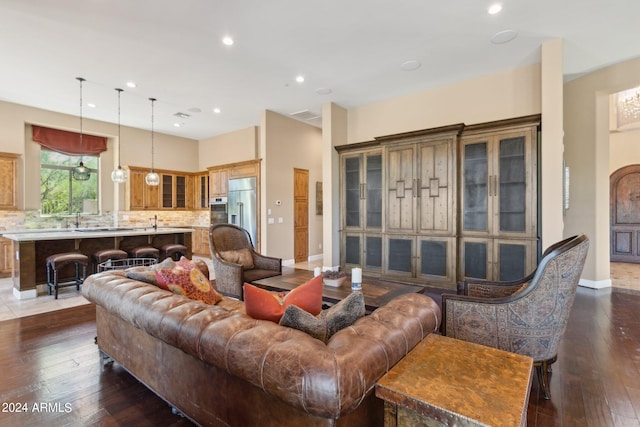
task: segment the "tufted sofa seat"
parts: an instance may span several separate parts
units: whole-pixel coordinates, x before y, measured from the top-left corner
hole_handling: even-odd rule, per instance
[[[428,334],[437,330],[441,320],[439,307],[431,298],[418,294],[403,295],[334,335],[326,344],[302,332],[267,321],[255,320],[244,314],[244,303],[226,297],[214,307],[176,295],[152,285],[126,278],[121,271],[109,271],[89,276],[82,288],[83,295],[97,306],[97,333],[100,350],[120,364],[153,391],[194,421],[202,425],[260,426],[305,425],[383,425],[383,404],[373,393],[375,382],[401,359]]]

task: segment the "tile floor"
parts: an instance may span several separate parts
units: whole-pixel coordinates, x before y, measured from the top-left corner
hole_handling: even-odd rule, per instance
[[[12,283],[10,278],[0,279],[0,321],[10,319],[23,317],[71,307],[89,303],[86,299],[76,292],[74,287],[70,287],[61,289],[57,301],[53,296],[43,295],[33,299],[19,300],[13,297]],[[640,292],[640,264],[611,263],[611,277],[613,287]],[[321,266],[321,261],[314,261],[295,264],[294,267],[312,270],[315,266]],[[209,258],[201,258],[209,264],[210,271],[214,272]]]

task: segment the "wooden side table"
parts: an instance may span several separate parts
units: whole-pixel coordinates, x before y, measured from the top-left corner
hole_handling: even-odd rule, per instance
[[[531,383],[533,362],[531,358],[431,333],[403,359],[378,381],[375,392],[377,396],[385,401],[385,426],[413,426],[417,425],[438,426],[447,425],[484,426],[525,426],[528,402]]]

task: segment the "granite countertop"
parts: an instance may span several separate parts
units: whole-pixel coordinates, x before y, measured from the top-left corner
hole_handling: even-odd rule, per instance
[[[41,229],[25,230],[14,232],[3,232],[2,237],[12,240],[17,241],[54,240],[76,239],[110,237],[163,234],[186,233],[192,233],[195,231],[191,228],[167,227],[158,227],[156,230],[151,227],[97,227],[95,228],[61,229]]]

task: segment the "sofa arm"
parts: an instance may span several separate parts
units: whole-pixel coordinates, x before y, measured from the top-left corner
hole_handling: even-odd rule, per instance
[[[253,252],[254,267],[258,269],[278,271],[281,272],[282,270],[282,263],[280,258],[271,257],[262,255],[254,251]]]
[[[495,298],[478,297],[450,294],[442,294],[442,335],[471,342],[498,348],[498,313],[501,308],[518,297],[513,295]],[[468,328],[469,324],[475,325],[480,323],[475,320],[478,315],[481,319],[482,328]]]
[[[213,264],[215,276],[215,281],[216,289],[225,295],[237,298],[242,299],[243,293],[242,287],[243,283],[243,269],[242,265],[229,262],[223,260],[216,255],[213,259]]]

